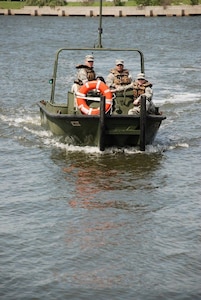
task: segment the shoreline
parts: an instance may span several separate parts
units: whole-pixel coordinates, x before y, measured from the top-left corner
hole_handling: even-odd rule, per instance
[[[121,6],[109,7],[102,7],[102,16],[109,17],[156,17],[191,16],[197,16],[201,15],[201,5],[180,5],[176,6],[145,6],[125,7]],[[48,16],[77,17],[99,17],[99,7],[86,6],[74,7],[67,7],[59,6],[53,7],[46,6],[42,7],[34,6],[25,6],[21,9],[0,9],[0,15],[5,15],[14,16],[18,15],[25,16]]]

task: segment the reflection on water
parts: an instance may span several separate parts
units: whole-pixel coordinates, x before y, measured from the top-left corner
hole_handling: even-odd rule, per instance
[[[117,191],[143,189],[151,189],[156,187],[147,184],[147,180],[150,176],[154,176],[154,173],[160,165],[162,154],[154,153],[144,154],[146,153],[138,153],[131,155],[126,155],[125,153],[107,154],[96,154],[96,155],[80,152],[73,152],[59,151],[57,148],[52,154],[52,158],[55,163],[60,165],[68,183],[74,184],[75,193],[74,198],[70,200],[70,205],[73,207],[84,207],[89,209],[96,208],[103,208],[112,207],[125,209],[129,207],[126,201],[119,199]],[[111,195],[110,191],[115,191],[116,195],[115,199],[111,199]]]

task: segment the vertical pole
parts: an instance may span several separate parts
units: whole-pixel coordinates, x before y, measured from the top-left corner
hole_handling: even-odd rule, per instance
[[[146,137],[146,96],[141,96],[140,111],[140,151],[145,151]]]
[[[50,80],[49,83],[53,84],[52,85],[51,94],[50,103],[54,103],[55,89],[56,83],[57,69],[58,65],[58,61],[59,53],[63,50],[61,49],[59,50],[58,50],[55,57],[54,68],[53,72],[53,76]]]
[[[99,39],[98,48],[102,48],[102,44],[101,37],[103,31],[102,28],[102,0],[100,0],[100,4],[99,17],[99,26],[98,30],[99,34]]]
[[[105,96],[101,95],[100,102],[100,119],[99,123],[100,129],[99,133],[100,131],[99,143],[99,147],[100,151],[104,151],[105,149]]]

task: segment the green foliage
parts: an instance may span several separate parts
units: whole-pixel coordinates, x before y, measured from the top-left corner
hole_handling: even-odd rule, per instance
[[[25,2],[19,1],[0,1],[0,8],[3,9],[18,9],[23,8],[25,4],[23,3]]]
[[[199,0],[191,0],[191,5],[198,5],[199,4]]]
[[[59,6],[65,6],[66,4],[67,3],[63,0],[26,0],[25,5],[30,6],[40,6],[38,7],[48,6],[52,7]]]
[[[171,5],[171,0],[136,0],[136,3],[139,7],[140,5],[143,6],[164,6]]]
[[[115,6],[124,6],[125,4],[126,3],[120,0],[113,0]]]
[[[94,2],[94,0],[83,0],[83,3],[82,1],[83,6],[93,6]]]
[[[18,9],[22,8],[26,5],[27,6],[48,6],[52,7],[59,6],[85,6],[89,5],[92,6],[99,6],[99,0],[84,0],[84,2],[80,1],[81,2],[69,2],[72,0],[65,0],[67,1],[61,0],[22,0],[20,1],[0,1],[0,8],[3,9]],[[103,6],[153,6],[160,5],[158,6],[179,5],[196,5],[201,4],[201,0],[129,0],[125,2],[124,1],[126,0],[114,0],[110,2],[108,1],[103,0]]]
[[[125,2],[125,6],[136,6],[136,0],[129,0]]]
[[[199,0],[136,0],[136,5],[141,6],[161,6],[178,5],[182,5],[180,4],[187,5],[198,5],[201,1]]]

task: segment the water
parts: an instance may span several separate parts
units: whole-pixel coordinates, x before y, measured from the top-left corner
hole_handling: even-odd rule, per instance
[[[1,33],[0,64],[1,91],[0,98],[0,154],[1,193],[0,208],[0,254],[1,271],[0,276],[0,299],[143,299],[201,299],[201,263],[201,190],[200,186],[201,126],[200,120],[201,108],[201,66],[200,17],[164,18],[103,18],[103,47],[136,47],[144,51],[146,73],[154,86],[154,101],[167,116],[160,129],[154,144],[148,147],[145,153],[141,153],[136,149],[128,149],[124,152],[114,149],[102,154],[95,148],[86,147],[81,149],[63,144],[61,140],[41,128],[38,108],[35,103],[42,99],[49,99],[50,93],[49,78],[51,78],[55,52],[59,48],[66,46],[93,46],[97,41],[97,29],[99,24],[98,18],[75,18],[10,16],[0,16]]]

